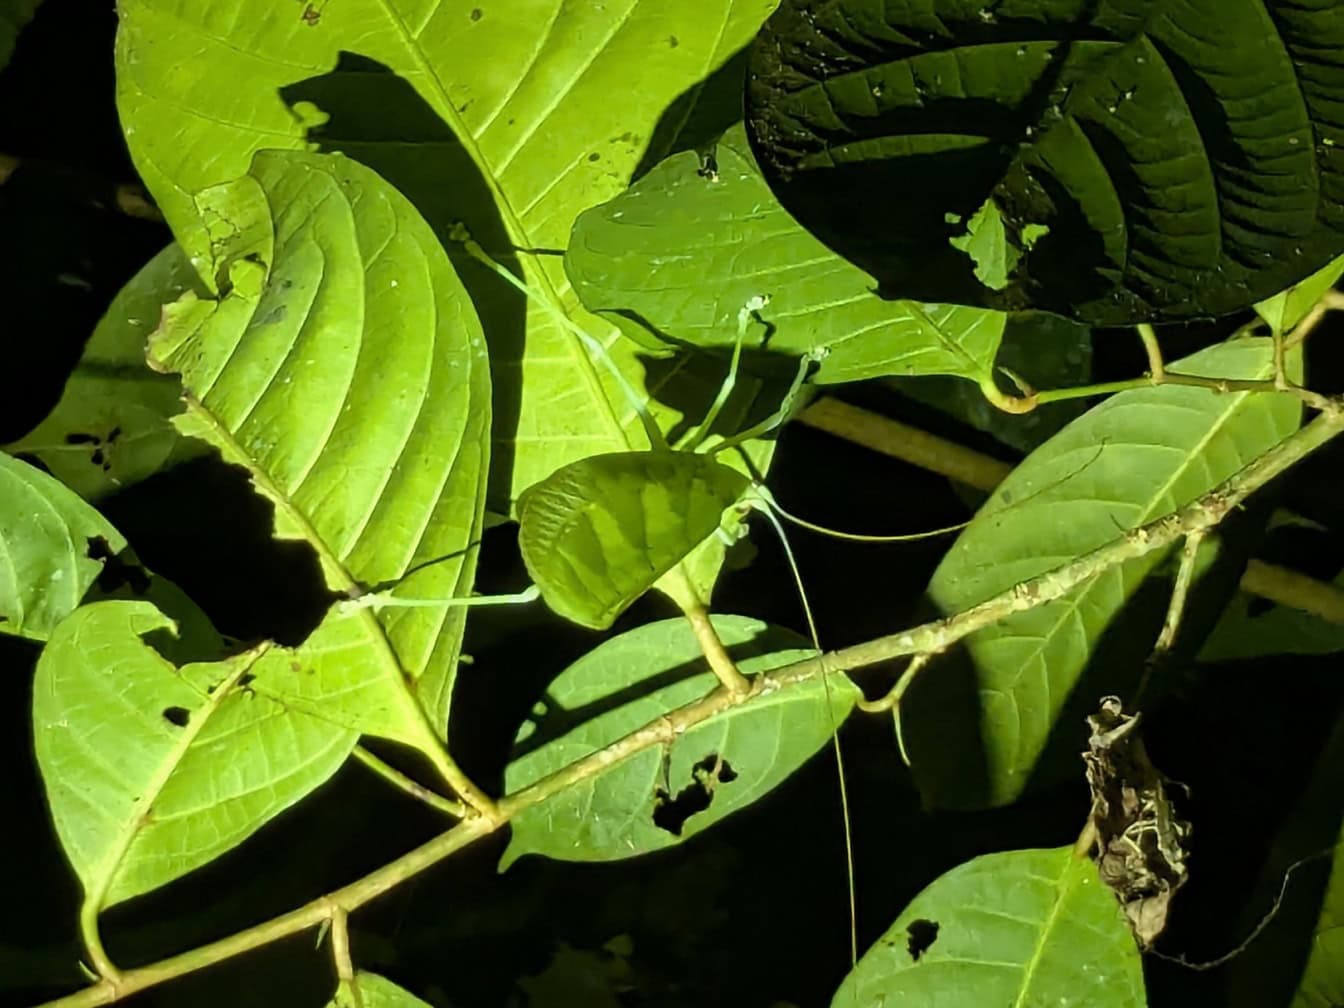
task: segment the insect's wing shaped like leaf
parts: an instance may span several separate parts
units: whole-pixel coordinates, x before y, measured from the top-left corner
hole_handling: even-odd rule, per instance
[[[604,629],[628,606],[718,529],[726,511],[748,487],[747,477],[707,456],[688,452],[648,451],[595,456],[568,465],[527,491],[519,506],[519,546],[528,570],[549,606],[559,614],[589,628]]]

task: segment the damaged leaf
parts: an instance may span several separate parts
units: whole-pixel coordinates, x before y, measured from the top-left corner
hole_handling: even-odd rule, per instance
[[[1177,816],[1167,793],[1165,777],[1152,765],[1138,732],[1139,714],[1126,715],[1117,696],[1103,697],[1098,712],[1087,719],[1092,730],[1088,752],[1083,754],[1092,800],[1090,823],[1096,834],[1095,853],[1101,880],[1116,893],[1140,947],[1149,949],[1165,927],[1171,897],[1187,879],[1187,840],[1191,827]]]
[[[1122,915],[1089,861],[1066,847],[1047,850],[1017,850],[983,856],[952,869],[921,892],[863,957],[838,990],[830,1008],[904,1007],[983,1008],[987,1006],[1086,1006],[1090,1008],[1142,1008],[1146,1003],[1140,954],[1128,933]]]
[[[13,634],[35,640],[45,640],[60,621],[73,612],[105,568],[103,560],[126,549],[126,540],[105,518],[52,476],[7,455],[0,454],[0,554],[8,561],[0,566],[0,633]],[[95,556],[94,544],[101,544],[102,553]]]
[[[700,832],[770,791],[816,753],[846,716],[860,694],[844,676],[834,676],[827,690],[819,678],[769,692],[610,766],[590,778],[522,811],[512,822],[512,840],[501,861],[501,871],[525,854],[541,854],[566,861],[601,861],[628,857],[674,845]],[[544,714],[519,734],[519,753],[505,771],[506,789],[512,794],[670,712],[712,692],[719,683],[707,668],[689,625],[680,618],[642,626],[602,644],[562,673],[547,692]],[[747,676],[809,657],[794,635],[745,617],[715,616],[714,626]]]

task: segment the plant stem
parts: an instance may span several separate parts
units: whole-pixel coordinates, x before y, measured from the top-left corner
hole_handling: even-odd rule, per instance
[[[1148,384],[1160,384],[1164,382],[1166,375],[1165,366],[1159,343],[1152,325],[1145,323],[1141,323],[1136,327],[1144,348],[1149,366]]]
[[[992,491],[1012,470],[1012,465],[923,431],[835,399],[818,399],[798,418],[803,423],[869,449],[940,474],[977,489]],[[1241,590],[1331,621],[1344,624],[1344,589],[1262,561],[1250,560],[1239,585]]]
[[[942,650],[973,632],[1015,613],[1052,601],[1119,564],[1169,546],[1182,538],[1205,534],[1252,493],[1344,431],[1344,403],[1331,400],[1326,411],[1215,488],[1184,507],[1126,533],[1115,541],[960,613],[872,641],[784,666],[753,678],[745,695],[722,689],[654,720],[640,729],[499,801],[496,817],[474,816],[354,883],[280,917],[208,945],[98,982],[82,991],[47,1003],[40,1008],[95,1008],[318,925],[339,910],[350,912],[500,827],[520,813],[652,746],[668,744],[691,728],[738,705],[814,678],[869,666],[901,656]]]
[[[745,696],[750,690],[750,683],[737,667],[712,624],[708,611],[700,599],[683,567],[678,566],[669,575],[676,584],[677,590],[670,595],[678,605],[692,629],[700,648],[713,672],[725,689],[737,696]]]
[[[1243,590],[1281,605],[1300,610],[1334,623],[1344,624],[1344,591],[1334,585],[1322,582],[1288,569],[1253,559],[1248,562],[1240,586]]]
[[[356,746],[352,754],[370,770],[382,777],[395,787],[422,802],[453,818],[462,819],[467,812],[462,804],[448,799],[425,787],[381,759],[363,746]]]
[[[353,982],[355,974],[350,948],[348,925],[348,912],[342,908],[337,908],[332,911],[330,919],[331,928],[330,937],[333,961],[339,981],[346,983]]]
[[[1001,461],[924,431],[830,397],[822,397],[811,404],[797,417],[804,425],[832,434],[843,439],[981,490],[991,490],[1006,477],[1013,467],[1011,463]]]

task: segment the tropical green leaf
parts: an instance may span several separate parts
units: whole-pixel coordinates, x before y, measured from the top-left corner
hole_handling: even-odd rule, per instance
[[[124,551],[127,541],[106,519],[55,478],[19,460],[0,453],[0,632],[44,641],[63,619],[75,610],[104,569],[105,560]]]
[[[4,68],[12,54],[19,33],[31,19],[40,4],[41,0],[0,0],[0,68]]]
[[[353,984],[342,982],[333,998],[328,1004],[328,1008],[432,1008],[427,1003],[417,998],[390,981],[376,974],[361,970],[356,973]]]
[[[1032,451],[1087,408],[1082,399],[1049,402],[1026,413],[1008,413],[991,404],[979,388],[967,382],[944,376],[889,377],[884,382],[904,395],[933,407],[990,434],[1023,454]],[[1056,389],[1087,384],[1091,378],[1092,346],[1090,329],[1058,316],[1041,313],[1010,313],[994,363],[996,369],[1007,369],[1036,389]],[[1001,378],[996,382],[1010,395],[1018,390]]]
[[[768,298],[747,332],[746,351],[821,357],[813,380],[822,383],[847,382],[884,374],[950,374],[980,382],[988,378],[1005,321],[1002,313],[972,308],[887,301],[877,296],[873,279],[832,252],[792,220],[770,192],[749,149],[742,125],[731,128],[709,152],[688,151],[669,157],[617,198],[583,213],[576,223],[565,260],[566,271],[581,301],[651,352],[665,353],[678,344],[731,349],[737,337],[739,313],[755,298]]]
[[[501,870],[526,853],[542,854],[560,860],[597,861],[617,859],[671,846],[698,833],[773,789],[823,746],[860,696],[855,685],[838,674],[827,685],[818,679],[779,689],[700,723],[661,746],[644,750],[521,812],[512,821],[512,839],[501,861]],[[528,748],[510,763],[504,777],[511,795],[576,760],[600,750],[664,714],[710,693],[718,682],[703,666],[703,658],[688,623],[678,619],[646,625],[609,640],[569,667],[552,683],[545,701],[546,712],[536,725],[525,725],[517,741]],[[753,674],[809,656],[796,637],[742,616],[715,616],[713,624],[745,674]],[[701,811],[662,820],[695,794],[708,800]]]
[[[1344,256],[1332,261],[1320,270],[1285,291],[1255,305],[1255,310],[1274,331],[1282,333],[1292,328],[1306,316],[1322,297],[1344,274]]]
[[[939,565],[928,592],[942,613],[956,613],[1059,566],[1197,498],[1296,429],[1301,411],[1295,398],[1274,392],[1221,394],[1200,388],[1168,385],[1121,392],[1086,413],[1032,454],[999,486]],[[1067,703],[1078,706],[1078,745],[1083,741],[1082,710],[1089,710],[1097,698],[1072,696],[1104,633],[1163,556],[1160,551],[1109,570],[1060,599],[1015,614],[966,638],[966,651],[973,666],[970,703],[954,703],[923,688],[913,689],[903,706],[901,720],[917,779],[928,800],[941,805],[1001,805],[1017,799],[1042,756]],[[1241,339],[1209,348],[1171,366],[1172,371],[1215,377],[1262,379],[1272,376],[1272,347],[1269,339]],[[1044,770],[1075,769],[1077,745],[1063,737],[1049,754],[1068,761]],[[1138,667],[1123,681],[1106,680],[1103,692],[1126,692]],[[919,687],[938,676],[932,673],[915,683]]]
[[[264,693],[263,650],[254,650],[223,661],[176,667],[154,648],[156,639],[173,633],[173,623],[147,602],[109,601],[83,607],[59,625],[41,655],[34,687],[33,718],[36,751],[57,833],[85,891],[86,903],[97,909],[156,888],[214,859],[327,780],[339,767],[356,741],[356,733],[329,721],[290,710]]]
[[[249,175],[197,197],[203,219],[211,221],[218,247],[214,270],[226,291],[215,301],[188,294],[169,307],[150,344],[151,365],[181,373],[188,407],[173,419],[179,430],[214,445],[226,461],[244,467],[275,508],[275,534],[311,544],[333,591],[348,593],[397,581],[393,595],[447,602],[470,593],[482,523],[490,393],[483,340],[468,298],[434,236],[406,201],[367,168],[338,155],[272,151],[258,155]],[[390,720],[361,718],[359,728],[422,745],[422,716],[402,693],[412,682],[425,715],[440,734],[445,730],[465,611],[445,606],[379,609],[335,608],[309,645],[317,659],[312,696],[372,689],[384,698],[370,709],[392,712]],[[309,679],[300,677],[295,688],[309,696]]]
[[[746,115],[756,151],[784,206],[826,243],[875,276],[890,296],[1008,308],[1036,307],[1100,325],[1225,315],[1287,289],[1344,251],[1344,19],[1334,2],[1303,4],[1287,0],[1153,0],[1137,5],[1081,4],[1074,0],[785,0],[752,46]],[[980,212],[997,215],[1005,229],[1003,251],[991,260],[965,243],[966,222]]]
[[[1238,591],[1204,642],[1199,653],[1199,661],[1212,662],[1238,660],[1282,654],[1320,655],[1344,652],[1344,626],[1311,613],[1276,604],[1258,613],[1254,609],[1269,605],[1263,599]],[[1344,573],[1333,582],[1344,590]]]
[[[528,570],[549,606],[557,613],[592,629],[607,629],[619,614],[719,528],[725,510],[738,500],[750,484],[745,476],[706,455],[689,452],[649,451],[599,455],[570,464],[525,492],[519,503],[519,547]]]
[[[693,110],[699,83],[753,37],[775,0],[729,0],[709,7],[644,0],[538,9],[526,0],[508,0],[475,6],[408,0],[355,0],[324,8],[316,24],[297,6],[247,0],[222,6],[207,0],[122,0],[117,48],[118,106],[136,166],[188,253],[205,262],[209,243],[190,194],[243,173],[258,148],[302,148],[316,119],[332,117],[315,140],[366,161],[413,199],[441,235],[461,219],[492,253],[563,248],[577,213],[625,188],[669,106]],[[637,417],[610,376],[546,309],[520,303],[517,293],[478,270],[467,276],[494,349],[491,364],[502,404],[493,435],[497,465],[491,504],[504,511],[519,493],[567,462],[594,454],[647,447]],[[519,253],[517,267],[540,294],[598,335],[632,385],[645,389],[644,374],[634,348],[578,306],[557,257]],[[670,422],[677,410],[657,407],[659,418]]]
[[[180,385],[174,377],[154,373],[145,363],[147,337],[159,322],[162,307],[190,290],[205,294],[181,250],[174,244],[157,255],[118,293],[94,331],[53,412],[27,436],[7,447],[12,452],[34,455],[59,479],[89,501],[130,485],[205,450],[200,442],[180,437],[169,418],[181,409]]]
[[[866,1008],[877,1005],[925,1005],[940,1008],[983,1008],[988,1005],[1025,1006],[1083,1005],[1089,1008],[1142,1008],[1147,1005],[1140,954],[1115,898],[1100,881],[1094,864],[1067,848],[1011,851],[979,857],[941,876],[915,898],[851,972],[832,1001],[832,1008]]]

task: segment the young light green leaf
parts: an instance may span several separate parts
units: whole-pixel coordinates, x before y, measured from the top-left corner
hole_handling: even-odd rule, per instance
[[[1048,571],[1198,497],[1296,429],[1301,410],[1295,397],[1272,392],[1222,394],[1198,388],[1167,385],[1123,392],[1092,409],[1034,452],[1000,485],[940,564],[928,592],[942,612],[955,613]],[[1015,614],[966,638],[965,647],[973,668],[966,688],[976,699],[957,705],[925,686],[937,671],[916,682],[900,718],[917,779],[928,801],[947,806],[1007,804],[1021,795],[1102,635],[1163,556],[1156,553],[1109,571],[1063,598]],[[1215,346],[1170,366],[1173,371],[1226,378],[1265,379],[1272,375],[1272,347],[1269,339],[1242,339]],[[1076,744],[1056,735],[1047,774],[1076,771]],[[1108,681],[1105,692],[1124,692],[1132,681]]]
[[[1320,270],[1288,289],[1255,305],[1255,310],[1275,332],[1283,333],[1292,328],[1306,316],[1322,297],[1344,274],[1344,256],[1332,261]]]
[[[998,292],[1008,286],[1010,277],[1020,257],[1020,251],[1009,242],[1002,217],[997,205],[990,198],[967,221],[965,233],[951,236],[948,242],[952,247],[965,253],[972,261],[976,278],[987,288]]]
[[[832,1008],[866,1008],[877,1005],[924,1005],[942,1008],[983,1008],[988,1005],[1027,1006],[1085,1005],[1089,1008],[1142,1008],[1147,1004],[1140,953],[1113,895],[1099,880],[1095,865],[1067,847],[1048,850],[1018,850],[978,857],[941,876],[916,897],[850,973],[832,1001]]]
[[[352,983],[342,982],[327,1008],[431,1008],[431,1006],[390,981],[376,974],[361,970],[356,973]]]
[[[55,478],[8,455],[0,454],[0,632],[44,641],[64,618],[76,609],[104,568],[104,560],[126,549],[126,540],[105,518]]]
[[[95,329],[54,410],[28,435],[7,447],[9,451],[36,456],[58,478],[86,500],[94,500],[207,450],[199,441],[181,437],[169,419],[181,409],[180,385],[174,377],[154,373],[144,362],[147,337],[159,322],[162,307],[190,290],[204,294],[194,270],[178,246],[172,245],[160,252],[118,293]]]
[[[1344,251],[1344,117],[1344,20],[1334,2],[1301,4],[1284,0],[1147,0],[1137,5],[1051,0],[783,0],[751,49],[746,115],[753,144],[784,205],[830,246],[875,275],[892,296],[1010,308],[1038,307],[1099,326],[1221,316],[1245,308],[1299,281]],[[1008,269],[1004,289],[994,292],[946,239],[989,198],[996,205],[1020,262],[996,260],[991,279]]]
[[[356,733],[326,720],[291,711],[259,689],[258,649],[221,661],[176,667],[155,649],[156,639],[173,634],[173,623],[147,602],[109,601],[82,607],[57,627],[38,662],[33,705],[35,747],[57,833],[94,910],[160,887],[222,854],[326,781],[341,765],[356,741]]]
[[[745,476],[706,455],[689,452],[649,451],[599,455],[570,464],[525,492],[519,503],[519,547],[528,570],[547,603],[556,613],[592,629],[606,629],[626,607],[718,530],[725,510],[737,501],[750,484]]]
[[[189,254],[206,260],[209,242],[189,194],[240,175],[260,148],[300,148],[314,140],[344,150],[372,166],[413,200],[441,235],[461,219],[492,253],[563,248],[577,213],[620,192],[641,160],[665,110],[749,41],[774,5],[774,0],[727,0],[710,8],[655,0],[570,5],[546,17],[528,0],[502,0],[477,6],[404,0],[343,0],[309,24],[301,10],[265,0],[239,0],[224,7],[199,0],[121,0],[117,48],[118,106],[136,167]],[[594,454],[647,447],[639,423],[620,390],[576,338],[542,308],[527,303],[492,276],[472,287],[494,347],[491,364],[505,414],[493,433],[497,468],[491,506],[507,511],[519,493],[568,462]],[[633,347],[616,339],[611,327],[582,312],[556,257],[518,253],[518,267],[533,287],[604,341],[628,382],[645,394],[644,371]],[[321,136],[307,136],[314,100],[331,119]],[[342,53],[360,60],[359,73],[331,73]],[[678,417],[678,410],[652,403],[665,427]]]
[[[1216,625],[1205,640],[1199,653],[1199,660],[1205,662],[1230,661],[1284,654],[1321,655],[1344,652],[1344,625],[1285,605],[1275,604],[1266,611],[1255,612],[1255,607],[1268,605],[1265,601],[1239,591],[1227,607]],[[1344,573],[1335,579],[1335,585],[1344,591]]]
[[[691,150],[669,157],[615,199],[579,215],[565,257],[566,272],[584,306],[615,323],[631,338],[654,353],[666,353],[678,344],[729,349],[738,332],[738,314],[751,299],[767,295],[768,304],[756,311],[745,348],[795,356],[822,354],[814,382],[849,382],[884,374],[954,374],[978,382],[989,374],[1004,326],[1004,314],[981,309],[883,300],[870,276],[832,252],[793,220],[766,186],[740,124],[727,131],[708,155]]]
[[[512,820],[512,839],[501,861],[501,871],[524,854],[535,853],[562,860],[599,861],[623,858],[671,846],[698,833],[773,789],[822,747],[859,697],[858,689],[844,676],[833,676],[828,691],[820,678],[777,690],[710,719],[652,749],[644,750],[525,810]],[[508,766],[504,781],[512,794],[678,707],[710,693],[718,684],[712,673],[703,670],[703,657],[687,622],[677,619],[646,625],[607,641],[562,672],[547,692],[545,713],[536,725],[526,725],[517,740],[524,749]],[[713,624],[744,673],[751,675],[808,656],[797,637],[742,616],[715,616]],[[704,811],[677,811],[698,795]]]
[[[155,368],[181,373],[188,408],[173,419],[179,430],[213,444],[225,460],[247,469],[258,491],[274,504],[277,536],[304,540],[316,550],[329,585],[342,594],[400,579],[392,593],[420,599],[452,599],[470,592],[483,516],[490,391],[482,335],[470,303],[438,241],[408,203],[373,172],[344,157],[296,152],[259,153],[248,176],[200,194],[197,203],[217,238],[216,276],[224,278],[224,293],[215,301],[188,294],[166,310],[164,324],[150,339],[150,361]],[[343,679],[380,680],[391,696],[413,682],[420,704],[439,733],[444,731],[465,616],[463,608],[419,607],[332,613],[326,630],[343,642]],[[403,739],[417,745],[418,718],[402,704],[386,701],[406,718]]]

